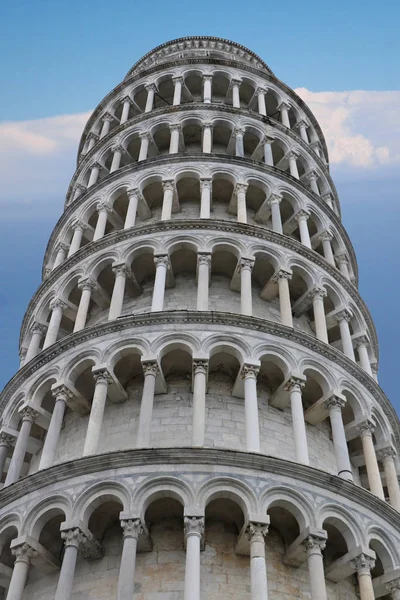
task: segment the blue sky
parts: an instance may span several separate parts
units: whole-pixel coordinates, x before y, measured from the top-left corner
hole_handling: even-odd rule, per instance
[[[400,4],[392,0],[379,3],[359,0],[328,2],[286,0],[282,3],[255,0],[247,5],[237,0],[213,2],[154,2],[50,0],[16,1],[12,4],[4,2],[0,5],[2,73],[2,91],[0,95],[0,256],[0,281],[5,282],[0,294],[0,389],[17,369],[17,344],[21,319],[31,296],[39,284],[42,257],[51,230],[61,213],[66,188],[73,172],[77,143],[87,115],[110,89],[118,83],[137,59],[153,47],[175,37],[199,34],[226,37],[249,47],[265,60],[277,76],[293,88],[308,102],[324,129],[330,149],[332,171],[341,199],[344,223],[353,241],[360,266],[360,290],[374,317],[380,341],[380,383],[400,412],[400,401],[397,397],[398,343],[400,330],[398,318],[400,240],[398,234],[400,174],[400,103],[398,58],[400,51],[398,28]]]

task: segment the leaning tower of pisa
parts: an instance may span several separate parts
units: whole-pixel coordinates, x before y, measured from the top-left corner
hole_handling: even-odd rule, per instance
[[[358,291],[357,262],[342,222],[338,197],[330,175],[326,144],[319,125],[308,107],[256,54],[236,43],[213,37],[189,37],[165,43],[146,54],[96,108],[83,131],[76,169],[67,192],[64,211],[51,235],[44,258],[43,280],[25,312],[20,337],[21,367],[5,388],[1,400],[0,467],[2,474],[0,504],[0,597],[15,600],[365,600],[400,598],[400,498],[396,453],[400,446],[400,421],[377,381],[378,343],[372,318]]]

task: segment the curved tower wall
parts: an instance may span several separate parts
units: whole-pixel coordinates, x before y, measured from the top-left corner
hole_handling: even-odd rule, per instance
[[[318,123],[305,103],[251,51],[225,39],[203,37],[174,40],[146,54],[94,111],[82,133],[76,169],[67,192],[64,212],[50,237],[44,258],[43,280],[25,312],[20,339],[21,368],[4,389],[1,400],[0,469],[3,474],[0,495],[0,584],[9,600],[38,599],[198,600],[287,598],[344,599],[399,598],[400,554],[400,496],[396,462],[400,429],[396,413],[377,383],[378,343],[372,318],[358,291],[357,263],[351,242],[341,222],[339,199],[330,175],[326,143]]]

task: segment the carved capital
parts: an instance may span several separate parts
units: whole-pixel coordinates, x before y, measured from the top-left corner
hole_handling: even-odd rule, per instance
[[[295,375],[290,377],[290,378],[286,383],[284,387],[285,390],[289,392],[296,391],[301,392],[302,388],[304,387],[306,382],[306,378],[300,375]]]
[[[277,204],[279,205],[282,200],[282,195],[273,193],[271,193],[268,199],[268,205]]]
[[[128,266],[124,263],[119,263],[112,265],[112,270],[116,278],[118,276],[123,276],[128,277],[130,274],[130,270]]]
[[[319,239],[321,242],[328,241],[330,242],[331,241],[333,237],[331,232],[327,230],[325,230],[319,235]]]
[[[343,264],[348,264],[349,262],[349,261],[345,252],[341,252],[341,253],[335,255],[335,260],[338,265]]]
[[[386,591],[392,595],[393,600],[398,600],[400,597],[400,578],[397,578],[387,583],[385,587],[386,587]]]
[[[264,539],[268,533],[269,528],[269,524],[264,524],[253,522],[249,522],[249,523],[246,529],[246,534],[250,542],[255,542],[264,543]]]
[[[130,103],[128,104],[133,105],[133,101],[130,97],[130,96],[126,95],[128,96],[126,96],[121,99],[121,103]]]
[[[317,174],[316,172],[312,170],[307,173],[306,177],[308,181],[315,180],[317,179]]]
[[[396,451],[393,447],[389,446],[384,448],[380,449],[376,452],[378,460],[383,460],[388,457],[392,457],[394,459],[396,455]]]
[[[42,336],[47,330],[47,325],[38,322],[34,322],[31,327],[30,330],[32,334],[40,333]]]
[[[262,87],[258,87],[256,91],[256,94],[259,95],[263,95],[267,94],[268,90],[267,88]]]
[[[206,121],[202,123],[202,126],[203,130],[207,128],[208,128],[212,129],[213,127],[213,123],[210,121]]]
[[[241,374],[242,379],[252,378],[256,380],[260,369],[260,367],[252,364],[244,364],[242,369]]]
[[[66,403],[73,398],[73,395],[71,391],[63,384],[54,384],[51,389],[52,395],[56,402],[57,401],[62,401]]]
[[[12,436],[4,432],[0,432],[0,446],[2,446],[13,447],[15,442],[15,438]]]
[[[246,194],[248,188],[248,184],[242,183],[236,183],[235,188],[235,193],[237,194],[242,193]]]
[[[306,210],[302,209],[296,213],[294,217],[295,217],[296,221],[304,220],[308,220],[310,216],[310,212]]]
[[[55,248],[55,251],[58,252],[62,250],[63,252],[67,253],[69,248],[70,247],[66,244],[62,242],[58,242]]]
[[[195,535],[200,538],[204,535],[204,517],[184,517],[184,532],[186,538],[191,535]]]
[[[37,418],[38,418],[40,413],[32,407],[30,406],[24,406],[19,412],[20,415],[22,420],[31,422],[33,424]]]
[[[174,180],[170,179],[172,180],[163,180],[162,183],[163,191],[174,191],[175,189],[175,185]]]
[[[301,119],[295,124],[295,128],[299,128],[299,129],[303,128],[307,128],[308,127],[308,123],[303,119]]]
[[[123,531],[123,538],[133,538],[138,540],[144,530],[142,525],[140,519],[125,519],[121,521],[121,527]]]
[[[208,360],[198,359],[194,359],[192,365],[193,363],[193,373],[195,376],[198,372],[202,374],[207,375],[208,369]]]
[[[17,546],[11,549],[11,552],[16,558],[15,562],[26,562],[29,566],[31,559],[37,557],[37,553],[28,543],[24,543],[19,546]]]
[[[175,130],[176,131],[181,132],[182,130],[182,125],[179,123],[173,123],[169,126],[171,134]]]
[[[289,110],[291,107],[289,103],[284,101],[280,103],[277,108],[280,111],[285,110]]]
[[[338,322],[344,321],[348,322],[352,319],[353,315],[351,311],[348,309],[345,308],[336,313],[335,318],[337,321]]]
[[[236,138],[239,137],[243,137],[245,133],[245,128],[237,127],[236,127],[233,132],[233,133]]]
[[[273,274],[272,278],[271,278],[273,282],[277,283],[280,279],[285,279],[289,281],[292,279],[292,275],[293,275],[292,271],[282,268],[281,268]]]
[[[232,78],[231,81],[231,86],[240,86],[240,85],[242,82],[243,81],[239,78]]]
[[[197,256],[197,264],[198,268],[200,265],[207,265],[208,268],[210,268],[211,264],[211,254],[209,253],[198,253]]]
[[[244,270],[248,270],[251,272],[254,266],[255,260],[250,258],[241,258],[240,261],[239,268],[240,272]]]
[[[153,360],[150,360],[146,361],[142,361],[142,367],[145,378],[148,375],[153,375],[155,378],[159,371],[159,370],[157,362]]]
[[[156,268],[160,266],[165,266],[168,270],[170,267],[170,262],[169,257],[166,253],[162,255],[154,255],[154,261]]]
[[[96,207],[98,212],[104,211],[108,213],[111,213],[113,209],[112,208],[111,204],[107,201],[105,200],[99,201]]]
[[[212,82],[213,78],[213,75],[211,74],[204,74],[202,77],[203,82]]]
[[[275,140],[276,139],[268,135],[265,135],[262,140],[263,145],[264,144],[268,144],[271,145]]]
[[[95,169],[96,168],[100,170],[101,168],[102,170],[102,164],[97,161],[96,161],[91,164],[91,169]]]
[[[157,87],[156,87],[155,83],[149,83],[144,86],[147,92],[151,91],[155,92],[157,91]]]
[[[210,178],[200,178],[200,190],[207,189],[211,191],[212,187],[212,179]]]
[[[50,301],[49,308],[52,310],[59,308],[63,311],[66,310],[67,306],[67,305],[64,301],[59,298],[54,298]]]
[[[346,399],[343,397],[335,395],[333,395],[324,402],[324,406],[327,410],[334,409],[342,410],[346,404]]]
[[[128,189],[126,192],[127,195],[129,199],[135,196],[139,198],[141,194],[139,188],[134,188],[132,189]]]
[[[113,121],[115,117],[114,117],[111,113],[107,112],[103,114],[101,118],[103,122],[106,121]]]
[[[125,150],[123,146],[120,144],[116,143],[111,147],[111,151],[114,153],[118,152],[122,154]]]
[[[113,381],[111,376],[107,368],[103,367],[93,367],[92,370],[93,379],[95,380],[95,383],[111,384]]]
[[[183,76],[177,75],[176,75],[172,77],[172,80],[175,85],[176,84],[178,83],[183,84],[184,81]]]
[[[369,345],[370,341],[367,335],[365,334],[356,338],[354,341],[356,348],[360,348],[360,347]]]
[[[71,228],[74,230],[80,229],[83,231],[87,228],[87,224],[81,220],[77,219],[75,219],[71,224]]]
[[[64,541],[65,547],[72,546],[78,549],[85,539],[84,535],[79,528],[74,528],[61,532],[61,537]]]
[[[362,423],[358,425],[358,430],[361,436],[361,437],[368,436],[372,436],[373,433],[375,429],[375,426],[373,422],[369,420],[367,420]]]
[[[139,132],[139,137],[142,141],[145,140],[150,140],[151,138],[151,136],[149,132],[141,132],[140,134]]]
[[[358,575],[369,575],[371,570],[375,565],[375,560],[371,557],[364,554],[360,554],[355,560],[351,561],[351,564],[354,569],[357,570]]]
[[[308,293],[308,297],[312,299],[317,298],[323,298],[327,296],[327,294],[326,290],[320,287],[316,286],[315,288]]]
[[[324,549],[325,549],[326,545],[326,539],[313,535],[309,535],[304,541],[304,545],[306,549],[307,553],[317,554],[321,554]]]
[[[96,286],[96,282],[89,277],[86,278],[79,281],[78,282],[78,288],[83,291],[88,290],[92,291]]]
[[[286,155],[286,158],[289,160],[297,160],[299,156],[299,152],[292,150],[293,151],[289,151]]]

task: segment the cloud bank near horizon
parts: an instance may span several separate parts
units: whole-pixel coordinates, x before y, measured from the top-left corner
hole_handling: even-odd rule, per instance
[[[0,123],[0,178],[1,182],[0,205],[6,218],[43,219],[46,215],[53,218],[60,214],[69,180],[74,171],[77,148],[81,133],[90,113],[79,113],[26,121]],[[396,178],[400,159],[400,92],[394,91],[381,92],[367,91],[325,92],[313,92],[304,88],[295,90],[311,109],[319,122],[326,138],[331,163],[337,178],[342,173],[355,178],[381,178],[383,172]]]

